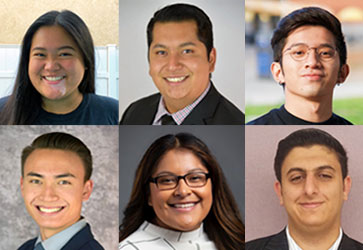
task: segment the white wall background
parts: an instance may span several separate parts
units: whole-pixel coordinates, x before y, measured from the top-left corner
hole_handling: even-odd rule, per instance
[[[147,45],[146,28],[148,23],[154,12],[169,4],[176,3],[188,3],[196,5],[204,11],[208,15],[212,22],[214,35],[214,43],[217,53],[216,67],[212,79],[217,89],[228,99],[240,109],[244,111],[244,0],[186,0],[181,1],[169,0],[155,0],[151,1],[135,0],[120,0],[119,5],[119,13],[120,18],[119,25],[120,29],[119,34],[120,48],[120,77],[119,112],[121,116],[126,108],[134,101],[154,93],[158,92],[151,78],[148,74],[149,65],[147,59]]]

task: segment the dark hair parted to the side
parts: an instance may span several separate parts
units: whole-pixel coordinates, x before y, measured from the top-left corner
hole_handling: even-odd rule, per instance
[[[274,61],[282,64],[282,51],[286,43],[287,38],[291,32],[302,26],[310,25],[317,26],[321,26],[325,28],[331,32],[335,39],[335,45],[339,55],[340,61],[340,66],[346,64],[347,54],[346,44],[344,38],[341,27],[340,21],[332,14],[326,10],[318,7],[308,7],[300,9],[294,11],[280,20],[271,40],[271,44],[273,51],[274,57]]]
[[[190,134],[184,133],[180,133],[175,135],[166,135],[156,140],[147,150],[138,166],[135,176],[134,182],[130,199],[124,212],[124,218],[120,227],[120,233],[119,238],[120,242],[137,230],[140,225],[146,220],[151,221],[156,217],[152,207],[148,205],[148,201],[150,193],[149,183],[149,179],[156,170],[159,162],[166,153],[174,149],[185,149],[190,151],[199,158],[202,163],[208,170],[211,177],[213,196],[213,203],[210,211],[204,221],[204,229],[210,240],[213,241],[219,250],[227,250],[244,249],[244,226],[238,209],[232,194],[227,184],[221,168],[207,147],[201,140]]]
[[[17,74],[13,91],[0,114],[0,124],[32,124],[38,115],[41,108],[42,102],[41,96],[33,86],[28,75],[28,69],[30,54],[30,50],[34,34],[42,27],[47,26],[60,26],[71,36],[77,45],[81,53],[85,69],[85,74],[78,88],[81,93],[95,93],[95,67],[94,44],[90,33],[86,25],[80,17],[71,11],[64,10],[62,11],[51,11],[44,14],[34,21],[28,29],[23,39],[21,48],[20,59]]]
[[[282,165],[285,159],[291,150],[296,147],[310,147],[315,145],[319,145],[324,146],[336,154],[341,167],[342,175],[344,181],[348,173],[348,168],[347,164],[348,158],[345,150],[341,143],[338,140],[328,133],[319,129],[311,128],[298,130],[292,133],[283,139],[279,142],[278,147],[275,158],[274,164],[275,174],[277,179],[281,184],[281,173]]]
[[[185,4],[173,4],[165,7],[155,12],[154,15],[150,20],[147,27],[147,36],[148,48],[150,51],[150,46],[153,40],[153,30],[155,23],[160,22],[160,23],[173,22],[191,21],[195,21],[198,29],[197,34],[198,38],[205,46],[207,50],[207,55],[209,60],[209,55],[213,47],[213,37],[212,24],[209,18],[204,11],[197,7],[193,5]]]
[[[27,159],[31,153],[38,149],[53,149],[69,151],[76,153],[82,160],[85,171],[85,176],[84,181],[89,180],[92,174],[92,156],[90,151],[84,143],[79,139],[70,134],[59,132],[54,132],[50,133],[46,133],[38,137],[28,146],[23,149],[21,157],[21,173],[24,178],[24,166]]]

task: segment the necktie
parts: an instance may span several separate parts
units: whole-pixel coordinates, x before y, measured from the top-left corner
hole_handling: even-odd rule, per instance
[[[34,250],[45,250],[42,245],[40,241],[35,247]]]
[[[173,117],[167,114],[166,114],[162,116],[161,120],[161,124],[164,125],[176,125],[176,124],[173,118],[171,118]]]

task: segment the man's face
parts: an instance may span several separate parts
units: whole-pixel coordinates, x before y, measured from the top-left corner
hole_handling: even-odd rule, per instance
[[[347,200],[351,184],[351,180],[348,175],[343,182],[341,168],[336,154],[325,146],[317,145],[309,147],[296,147],[292,149],[283,162],[281,172],[281,183],[276,181],[275,186],[275,190],[280,200],[280,204],[284,206],[288,215],[288,221],[289,227],[296,229],[301,229],[307,231],[320,230],[340,226],[340,218],[343,201]]]
[[[194,102],[203,92],[207,88],[209,81],[209,74],[214,71],[215,60],[216,58],[215,49],[213,48],[209,55],[208,60],[207,50],[204,44],[198,39],[197,32],[197,26],[195,21],[184,21],[180,22],[167,22],[163,23],[159,22],[155,23],[153,30],[153,40],[150,46],[149,53],[149,64],[150,66],[149,73],[160,92],[165,100],[169,112],[176,112],[180,107],[182,108]]]
[[[304,44],[311,48],[317,48],[321,46],[336,48],[334,37],[330,31],[321,26],[302,26],[293,31],[287,38],[286,43],[282,51],[282,70],[280,63],[274,62],[270,68],[276,81],[281,83],[285,83],[285,94],[286,98],[301,98],[315,101],[328,100],[332,100],[333,90],[336,84],[344,82],[349,72],[348,64],[340,67],[339,53],[337,51],[334,57],[328,60],[322,60],[314,49],[309,49],[307,58],[301,61],[297,61],[292,58],[290,49],[298,44]]]
[[[85,172],[83,163],[81,159],[76,153],[69,151],[53,149],[35,149],[28,157],[24,165],[24,175],[21,179],[21,190],[25,205],[29,213],[38,225],[43,239],[46,239],[70,226],[79,220],[82,206],[82,201],[88,200],[92,190],[93,185],[91,180],[84,182]]]

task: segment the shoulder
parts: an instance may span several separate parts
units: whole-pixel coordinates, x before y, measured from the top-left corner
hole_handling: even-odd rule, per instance
[[[118,100],[115,99],[110,97],[93,94],[88,94],[88,97],[91,104],[97,104],[97,106],[104,105],[103,107],[106,109],[107,108],[113,109],[118,109]]]
[[[218,111],[225,116],[226,116],[227,119],[230,119],[230,122],[233,124],[243,125],[245,122],[245,116],[243,112],[242,112],[233,104],[227,99],[223,96],[221,94],[220,104],[217,111],[218,113]]]
[[[363,244],[351,238],[344,233],[343,236],[340,246],[341,248],[338,249],[343,249],[343,250],[347,249],[352,250],[363,250]]]
[[[27,241],[18,248],[18,250],[28,250],[26,249],[32,250],[34,249],[34,245],[36,241],[37,238],[35,238]]]
[[[336,113],[333,113],[332,118],[332,125],[354,125],[351,122],[340,116],[335,114]]]
[[[279,121],[278,117],[279,109],[272,109],[267,113],[247,123],[247,125],[282,125],[282,121]]]
[[[140,125],[145,124],[143,125],[151,124],[152,120],[155,116],[160,98],[160,93],[156,93],[138,100],[130,104],[124,112],[120,123],[121,124],[127,125],[127,124],[131,125],[135,125],[139,124]]]
[[[256,250],[271,249],[288,250],[288,245],[286,236],[285,229],[280,232],[276,234],[246,242],[246,249],[249,250]]]
[[[0,112],[1,110],[4,106],[5,105],[9,98],[9,96],[5,96],[5,97],[0,98]]]
[[[90,225],[88,223],[87,225],[72,237],[62,249],[70,249],[89,250],[104,250],[104,249],[97,241],[94,237],[91,231]]]

